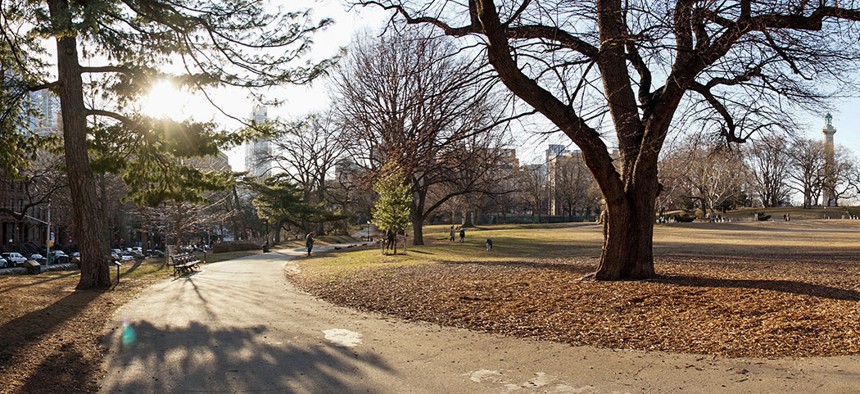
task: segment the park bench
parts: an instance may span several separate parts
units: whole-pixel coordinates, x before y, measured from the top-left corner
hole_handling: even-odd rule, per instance
[[[199,265],[202,261],[192,253],[178,253],[180,254],[171,255],[170,257],[173,268],[173,276],[175,277],[179,274],[184,274],[193,272],[199,268]]]

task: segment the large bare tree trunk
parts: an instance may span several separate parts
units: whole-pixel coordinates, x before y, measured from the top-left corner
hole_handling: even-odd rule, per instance
[[[416,214],[413,210],[410,214],[410,218],[412,226],[413,232],[413,245],[424,245],[423,240],[423,223],[424,221],[420,214]]]
[[[61,104],[64,138],[65,155],[77,234],[81,248],[81,277],[77,289],[98,288],[109,288],[111,284],[109,273],[109,267],[105,264],[108,248],[104,238],[104,225],[100,213],[93,173],[91,168],[87,150],[86,133],[87,129],[86,118],[87,111],[84,104],[81,71],[77,49],[76,37],[68,35],[57,36],[57,61],[59,85],[58,91]],[[72,25],[68,2],[64,0],[48,0],[50,13],[57,31],[70,30]]]
[[[654,276],[652,244],[655,212],[654,203],[656,196],[650,198],[642,197],[642,193],[636,193],[630,198],[626,198],[617,203],[607,205],[607,214],[604,223],[604,244],[599,266],[594,278],[601,280],[636,279],[642,279]]]
[[[413,193],[413,200],[410,206],[410,216],[413,232],[413,245],[424,245],[423,238],[423,229],[425,210],[424,211],[425,205],[424,204],[426,195],[425,192],[418,190]]]

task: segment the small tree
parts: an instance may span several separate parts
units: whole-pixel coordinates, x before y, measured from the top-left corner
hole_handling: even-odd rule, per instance
[[[395,235],[405,230],[410,223],[410,206],[413,200],[409,194],[409,186],[405,181],[406,177],[405,172],[398,166],[389,162],[383,168],[382,174],[374,185],[373,190],[378,194],[378,198],[372,209],[373,222],[380,231],[391,232]],[[398,253],[394,242],[394,254]]]

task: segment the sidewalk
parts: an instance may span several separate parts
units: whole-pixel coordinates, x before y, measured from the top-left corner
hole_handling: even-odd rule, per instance
[[[707,393],[856,392],[860,383],[860,357],[793,359],[729,359],[692,355],[598,349],[496,336],[419,322],[410,322],[334,306],[295,289],[284,277],[283,269],[298,269],[289,261],[304,252],[303,248],[251,256],[241,259],[205,265],[199,274],[159,283],[117,311],[105,339],[109,347],[102,384],[102,393],[231,392],[349,393],[354,392],[393,393],[474,393],[545,392],[592,393],[618,392],[649,393],[662,392],[698,392]]]

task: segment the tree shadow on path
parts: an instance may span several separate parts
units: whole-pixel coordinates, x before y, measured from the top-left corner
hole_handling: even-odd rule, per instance
[[[103,381],[102,392],[172,392],[205,391],[251,392],[260,391],[283,392],[371,392],[376,391],[367,382],[368,378],[360,369],[374,368],[375,373],[391,373],[391,368],[375,354],[365,350],[341,347],[321,342],[307,347],[299,347],[289,341],[285,332],[271,332],[263,325],[244,328],[212,328],[201,322],[194,322],[182,327],[157,327],[146,320],[132,324],[124,324],[109,335],[110,346],[116,354],[109,358],[108,375]]]

